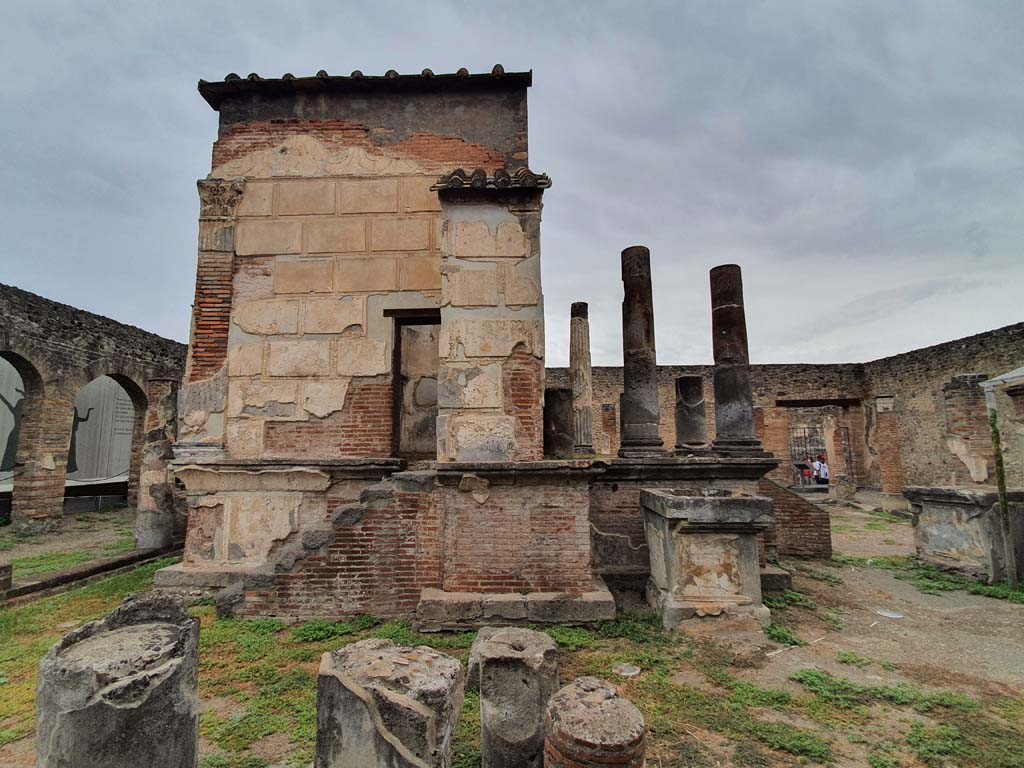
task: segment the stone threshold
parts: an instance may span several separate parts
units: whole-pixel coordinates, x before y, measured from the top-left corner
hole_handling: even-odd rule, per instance
[[[134,569],[141,565],[171,556],[183,554],[183,544],[179,542],[162,548],[137,550],[122,555],[90,561],[73,567],[16,582],[7,591],[0,591],[0,607],[10,607],[43,597],[61,593],[77,587],[86,585],[100,579],[126,572]]]
[[[484,626],[523,626],[541,624],[557,624],[580,625],[615,618],[615,602],[611,593],[600,579],[595,579],[592,591],[581,593],[549,592],[507,593],[484,593],[450,592],[432,588],[423,589],[416,613],[416,629],[422,632],[432,632],[478,628]]]

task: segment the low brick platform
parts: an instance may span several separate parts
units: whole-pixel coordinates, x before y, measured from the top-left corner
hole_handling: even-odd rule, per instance
[[[611,593],[601,580],[596,580],[591,591],[577,594],[559,592],[491,593],[447,592],[437,589],[422,590],[416,613],[417,630],[425,632],[476,628],[488,625],[519,626],[538,624],[564,624],[577,625],[615,618],[615,604]]]

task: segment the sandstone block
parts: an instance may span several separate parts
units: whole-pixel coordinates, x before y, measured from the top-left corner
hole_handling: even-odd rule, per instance
[[[498,288],[497,279],[498,273],[492,269],[464,269],[447,274],[447,290],[442,299],[454,306],[478,307],[487,306],[498,306]]]
[[[267,364],[267,373],[273,376],[324,376],[330,374],[331,342],[326,340],[314,341],[276,341],[270,343]]]
[[[225,429],[228,453],[233,458],[243,459],[252,458],[259,458],[262,453],[263,435],[263,421],[258,419],[228,419]]]
[[[341,181],[341,213],[397,213],[398,184],[396,179],[364,180]]]
[[[343,338],[338,341],[338,354],[337,373],[343,376],[373,376],[387,373],[390,369],[390,361],[387,355],[387,348],[385,342],[364,338]]]
[[[233,417],[246,413],[252,414],[253,409],[261,409],[274,404],[295,404],[297,400],[297,382],[291,381],[251,381],[243,379],[232,379],[229,384],[227,415]]]
[[[478,320],[456,319],[442,325],[440,347],[442,356],[450,360],[456,360],[465,357],[508,357],[517,345],[522,344],[530,352],[536,355],[541,354],[542,339],[539,321],[527,320],[483,319]]]
[[[341,298],[308,299],[305,304],[304,322],[303,327],[305,333],[340,333],[354,326],[364,329],[366,324],[366,305],[365,298],[361,296],[346,296]]]
[[[399,281],[399,290],[441,290],[441,266],[440,257],[431,255],[409,255],[400,258],[399,263],[400,272]]]
[[[339,258],[336,262],[334,280],[334,290],[338,292],[385,291],[395,290],[397,286],[397,268],[395,258],[378,258],[365,259]]]
[[[234,495],[225,497],[224,513],[227,551],[227,557],[230,562],[263,563],[273,546],[298,529],[300,494],[296,493],[259,494]]]
[[[335,206],[335,196],[334,183],[329,181],[292,181],[278,184],[277,211],[279,215],[333,214]]]
[[[459,258],[492,258],[496,257],[523,258],[529,255],[527,251],[525,234],[517,221],[502,221],[492,230],[488,223],[483,221],[463,221],[454,223],[449,234],[449,254]]]
[[[257,375],[261,373],[263,365],[263,346],[261,342],[252,343],[229,346],[228,353],[228,373],[232,376],[238,376]]]
[[[484,594],[482,600],[482,611],[483,619],[497,622],[508,621],[520,621],[527,618],[527,609],[526,596],[518,593],[506,593],[502,594]]]
[[[507,628],[487,635],[474,646],[479,660],[482,768],[538,768],[542,765],[545,709],[550,698],[558,689],[558,656],[554,640],[546,634],[523,628]]]
[[[402,210],[408,212],[441,212],[441,207],[437,192],[430,189],[435,180],[433,177],[408,177],[399,180],[402,205]]]
[[[481,616],[481,594],[474,593],[447,592],[432,588],[426,588],[421,591],[420,601],[417,606],[417,621],[425,630],[435,630],[448,626],[471,624]]]
[[[536,257],[513,267],[506,266],[504,273],[504,293],[506,306],[529,306],[536,305],[540,302],[541,294],[539,284],[539,275],[531,263],[537,260]]]
[[[307,248],[310,253],[334,253],[361,252],[366,249],[366,224],[364,219],[344,217],[323,221],[310,222],[306,224],[307,242]]]
[[[597,678],[583,677],[555,693],[549,701],[545,718],[546,739],[544,749],[544,768],[606,768],[611,765],[621,768],[643,768],[645,764],[645,723],[642,715],[634,705],[621,695],[621,691],[611,684]]]
[[[235,229],[234,224],[221,220],[200,220],[199,227],[199,252],[230,253],[234,251],[234,237]]]
[[[343,409],[350,380],[346,378],[306,382],[305,387],[303,405],[306,411],[320,418]]]
[[[271,183],[247,182],[244,188],[243,195],[236,212],[239,217],[248,216],[270,216],[273,212],[273,197],[274,185]]]
[[[445,408],[501,408],[503,401],[502,374],[500,363],[478,365],[448,363],[439,370],[438,395],[438,406]]]
[[[235,242],[235,251],[239,256],[256,255],[296,254],[301,252],[302,240],[302,225],[298,222],[252,220],[243,220],[236,225]]]
[[[332,288],[333,261],[329,259],[296,259],[288,260],[278,259],[275,265],[275,283],[277,293],[293,293],[330,292]]]
[[[266,300],[249,301],[239,304],[232,309],[232,319],[245,333],[265,335],[293,334],[298,332],[298,302],[286,300],[270,299]]]
[[[510,416],[475,415],[470,417],[461,417],[453,421],[450,426],[455,445],[456,461],[514,461],[517,446],[515,434],[515,418]]]
[[[373,219],[371,226],[371,243],[373,251],[408,251],[427,250],[430,245],[430,219],[425,217],[401,217],[387,218],[379,217]]]
[[[149,768],[195,768],[198,762],[198,620],[189,616],[181,600],[159,592],[128,597],[122,605],[102,620],[92,622],[66,635],[46,654],[40,664],[37,698],[37,766],[44,768],[109,768],[113,766],[145,766]]]
[[[369,639],[322,656],[318,682],[316,768],[448,768],[451,764],[452,739],[462,706],[463,669],[457,660],[424,647],[396,646],[388,640]]]

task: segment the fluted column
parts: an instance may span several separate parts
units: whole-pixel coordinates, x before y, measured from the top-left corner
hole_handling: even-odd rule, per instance
[[[703,377],[699,376],[681,376],[675,379],[675,400],[676,450],[683,452],[706,448],[707,438],[707,429]]]
[[[653,304],[649,248],[642,246],[632,246],[621,252],[621,264],[624,295],[622,306],[623,336],[623,365],[622,430],[619,455],[624,457],[661,452],[664,445],[659,433],[660,415],[658,392]]]
[[[750,378],[747,333],[746,329],[741,270],[738,265],[723,265],[712,269],[710,275],[713,333],[715,414],[716,436],[713,445],[716,450],[728,453],[762,452],[761,444],[755,434],[752,390]]]
[[[588,304],[584,302],[576,302],[571,305],[569,364],[572,389],[572,406],[574,449],[574,454],[590,454],[594,453],[592,431],[592,415],[593,399]]]

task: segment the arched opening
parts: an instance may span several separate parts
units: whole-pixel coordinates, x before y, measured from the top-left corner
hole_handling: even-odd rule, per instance
[[[33,431],[38,431],[39,414],[43,391],[42,378],[33,365],[26,359],[12,352],[0,352],[0,525],[10,525],[16,477],[26,462],[26,455],[31,449]]]
[[[133,509],[137,502],[139,455],[142,443],[146,405],[146,396],[131,379],[117,375],[104,375],[96,377],[78,391],[73,410],[66,465],[67,481],[65,513],[93,511],[109,506],[126,505]]]

